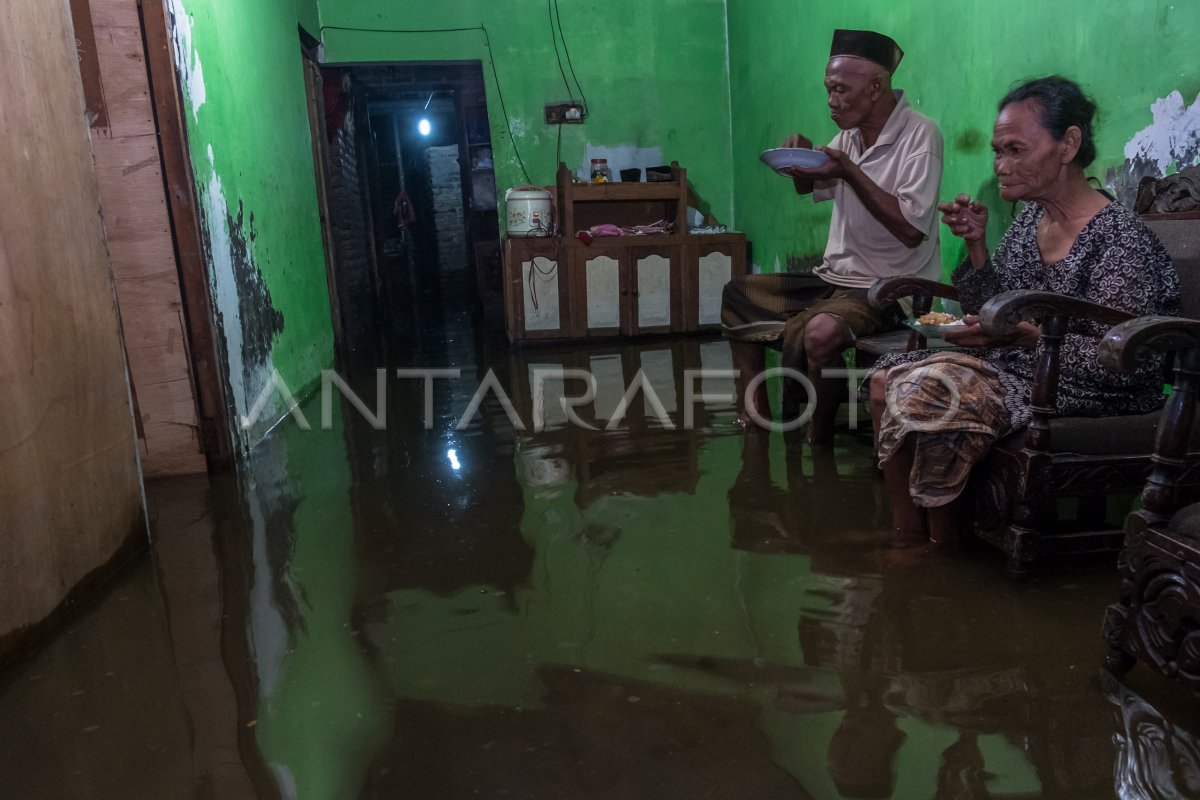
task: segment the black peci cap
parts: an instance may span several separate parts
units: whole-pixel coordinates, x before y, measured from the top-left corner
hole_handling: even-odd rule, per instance
[[[890,73],[894,73],[903,56],[903,52],[893,39],[885,35],[871,31],[836,29],[833,35],[829,58],[840,56],[852,56],[867,59],[882,66]]]

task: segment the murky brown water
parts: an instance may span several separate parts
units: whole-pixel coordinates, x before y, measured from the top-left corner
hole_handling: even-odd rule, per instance
[[[1199,707],[1139,667],[1130,675],[1132,689],[1100,678],[1100,619],[1117,588],[1111,564],[1066,565],[1019,585],[1006,581],[1000,558],[984,549],[946,557],[893,549],[883,534],[882,498],[866,432],[841,434],[834,450],[816,453],[791,437],[739,434],[728,402],[697,404],[694,430],[682,430],[686,368],[728,368],[729,348],[718,339],[686,339],[590,349],[509,351],[494,335],[475,337],[461,320],[450,319],[451,336],[418,339],[387,364],[463,369],[461,380],[434,382],[431,429],[424,429],[421,382],[389,380],[387,430],[376,431],[346,403],[334,402],[330,430],[320,430],[320,399],[302,408],[315,430],[285,424],[257,448],[237,479],[170,481],[148,487],[158,546],[41,650],[0,673],[0,797],[9,798],[469,798],[914,798],[1187,798],[1200,796]],[[639,394],[613,431],[578,428],[550,401],[544,429],[534,431],[534,369],[587,368],[599,377],[599,396],[578,412],[586,423],[611,418],[624,386],[643,368],[674,431]],[[513,399],[522,432],[491,399],[465,431],[454,429],[489,367]],[[696,391],[717,392],[721,382],[709,379]]]

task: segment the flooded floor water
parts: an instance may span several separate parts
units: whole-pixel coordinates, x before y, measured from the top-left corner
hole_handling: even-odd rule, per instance
[[[742,435],[728,400],[688,401],[731,390],[717,378],[698,378],[690,389],[685,370],[729,368],[729,346],[714,337],[663,339],[593,347],[514,349],[449,303],[432,307],[379,358],[388,369],[386,415],[378,429],[349,403],[335,397],[324,426],[319,395],[301,407],[311,431],[289,420],[255,448],[237,476],[166,481],[147,486],[156,546],[38,650],[0,672],[0,798],[348,798],[616,800],[840,798],[1188,798],[1200,796],[1199,707],[1139,666],[1127,686],[1101,677],[1100,621],[1118,588],[1112,563],[1060,566],[1017,585],[1005,579],[1001,558],[983,549],[939,556],[889,547],[881,489],[866,431],[841,433],[834,449],[817,452],[788,435]],[[572,410],[598,431],[572,423],[554,397],[587,387],[554,369],[588,370],[597,377],[597,398]],[[604,430],[640,369],[658,404],[638,393],[611,430]],[[375,365],[360,357],[353,383],[373,413]],[[511,418],[493,392],[474,415],[471,400],[488,373],[511,400]],[[432,381],[393,377],[395,368],[456,368],[462,375]]]

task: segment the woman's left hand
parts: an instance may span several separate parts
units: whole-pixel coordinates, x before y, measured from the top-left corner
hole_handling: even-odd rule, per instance
[[[1023,321],[1018,324],[1016,333],[1013,335],[1011,344],[1022,348],[1031,350],[1036,348],[1040,340],[1042,333],[1041,327],[1029,321]]]
[[[946,329],[942,335],[944,340],[956,346],[986,348],[993,347],[1016,346],[1028,349],[1035,348],[1041,336],[1041,328],[1032,323],[1024,321],[1020,323],[1014,333],[1003,337],[988,336],[983,330],[977,315],[967,315],[963,317],[964,326]]]

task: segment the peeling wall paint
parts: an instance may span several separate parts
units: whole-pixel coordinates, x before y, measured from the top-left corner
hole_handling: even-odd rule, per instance
[[[1176,91],[1156,101],[1151,107],[1153,123],[1136,134],[1125,147],[1126,159],[1144,158],[1155,163],[1163,176],[1174,165],[1190,165],[1200,157],[1200,94],[1190,107],[1186,105],[1180,92]]]
[[[170,20],[176,67],[179,72],[180,83],[186,106],[190,108],[193,121],[197,118],[198,112],[205,100],[205,87],[202,67],[199,54],[193,46],[192,35],[192,20],[179,0],[169,0],[168,10],[170,15]]]
[[[235,412],[234,419],[239,419],[247,413],[251,400],[246,388],[246,373],[243,362],[242,329],[240,311],[236,294],[236,283],[233,278],[232,253],[227,222],[229,215],[220,177],[216,172],[213,149],[210,144],[207,150],[210,172],[208,181],[198,192],[204,261],[209,270],[209,285],[215,319],[220,336],[221,360],[226,369],[226,378]]]
[[[1155,101],[1150,108],[1152,123],[1136,133],[1124,147],[1125,163],[1108,171],[1107,183],[1117,192],[1119,199],[1129,207],[1133,207],[1139,182],[1145,177],[1159,178],[1200,162],[1200,93],[1190,106],[1186,105],[1182,93],[1175,91]]]
[[[583,125],[561,125],[561,161],[586,168],[589,149],[634,153],[657,148],[662,156],[652,164],[627,163],[609,158],[614,176],[623,168],[678,162],[688,170],[689,181],[722,223],[732,218],[732,181],[724,0],[581,0],[560,3],[559,11],[571,61],[591,114]],[[555,182],[559,129],[543,123],[543,105],[569,99],[555,56],[546,6],[513,0],[467,0],[438,4],[397,3],[390,0],[319,0],[322,25],[377,29],[396,28],[420,30],[486,25],[493,49],[489,54],[482,31],[406,34],[326,30],[322,37],[329,63],[461,60],[482,60],[500,202],[507,187],[528,183],[547,185]],[[530,177],[527,182],[510,141],[491,65],[493,57],[518,150]],[[565,55],[562,66],[569,79],[571,74]]]
[[[169,0],[169,23],[182,99],[189,110],[187,133],[201,219],[201,236],[230,403],[238,420],[246,415],[276,372],[297,396],[319,379],[321,369],[332,363],[332,332],[297,20],[297,0],[265,0],[251,5],[223,3],[218,0]],[[235,446],[245,453],[289,410],[277,396],[250,430],[234,429]]]
[[[1167,123],[1182,107],[1171,101],[1153,118],[1147,110],[1177,92],[1180,98],[1194,98],[1200,90],[1200,48],[1195,47],[1195,32],[1200,25],[1200,4],[1156,0],[1132,14],[1129,4],[1067,0],[1052,4],[1021,0],[1001,4],[961,3],[936,7],[912,2],[884,4],[871,0],[846,0],[837,4],[806,3],[802,15],[789,3],[729,3],[736,223],[753,240],[755,261],[767,268],[778,258],[811,256],[824,250],[830,209],[797,197],[789,184],[758,163],[759,152],[800,131],[820,142],[828,142],[837,131],[828,117],[822,79],[833,28],[868,28],[893,35],[906,54],[894,80],[918,109],[939,122],[946,144],[943,197],[965,191],[981,198],[992,209],[989,242],[994,247],[1011,216],[995,188],[989,144],[998,101],[1012,85],[1026,78],[1059,73],[1082,82],[1097,102],[1100,112],[1097,139],[1098,158],[1088,172],[1104,181],[1117,180],[1127,158],[1126,148],[1149,126],[1166,126],[1183,136],[1177,123]],[[963,247],[942,228],[943,267],[948,271],[964,254]]]

